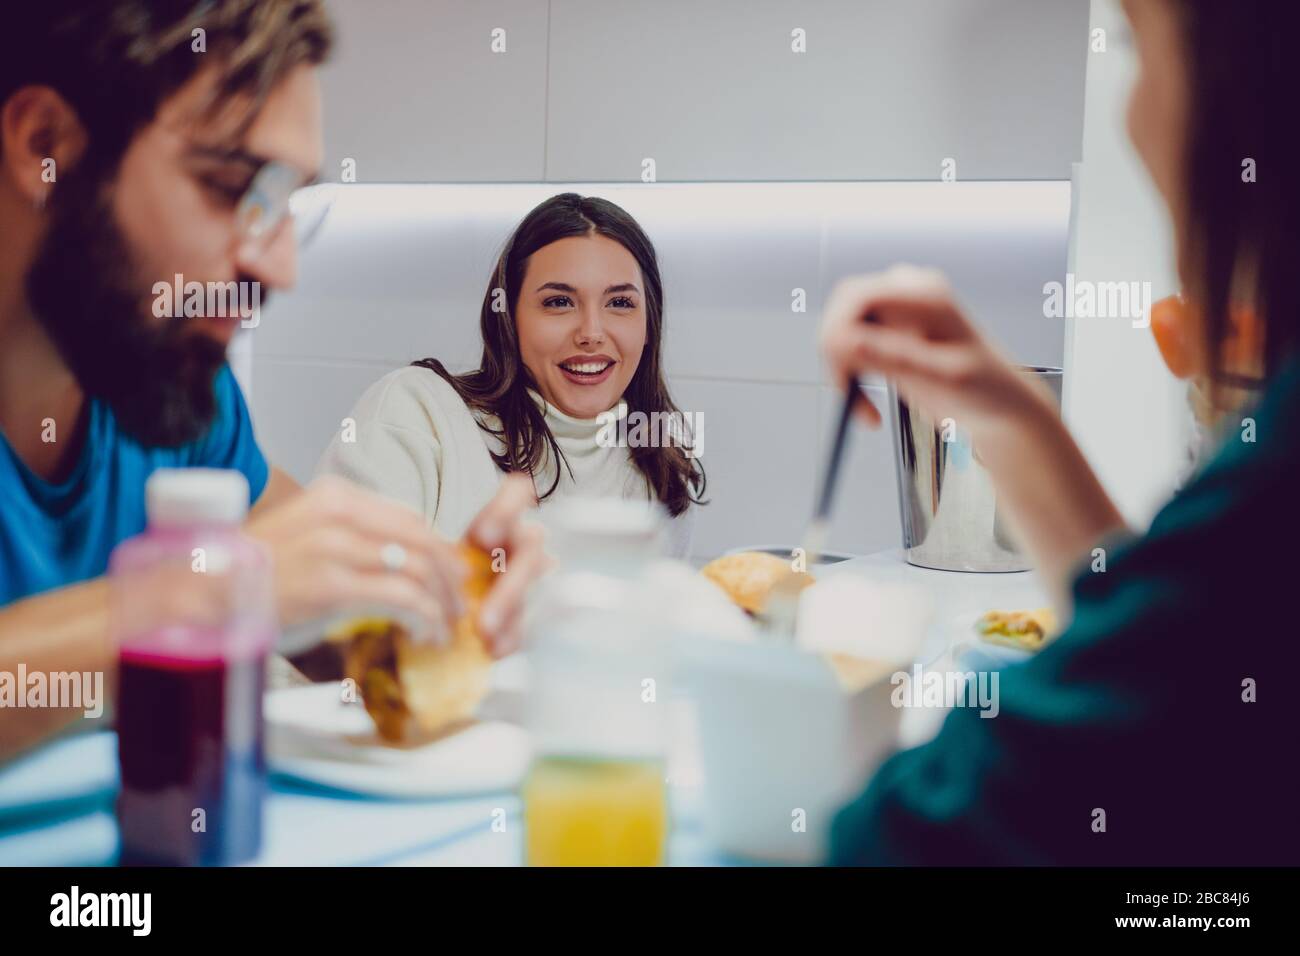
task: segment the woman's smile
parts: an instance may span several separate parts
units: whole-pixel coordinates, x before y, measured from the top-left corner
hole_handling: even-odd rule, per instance
[[[557,364],[565,378],[570,382],[578,386],[587,387],[600,384],[609,379],[618,363],[615,359],[603,354],[594,355],[575,355],[565,359]]]

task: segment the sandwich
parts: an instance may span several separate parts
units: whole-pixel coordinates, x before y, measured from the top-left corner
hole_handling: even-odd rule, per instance
[[[492,658],[474,625],[480,606],[492,583],[491,558],[481,550],[461,544],[461,556],[470,569],[464,584],[465,611],[456,623],[449,641],[443,644],[416,643],[402,625],[390,619],[378,617],[355,619],[333,630],[326,638],[343,648],[344,676],[354,682],[381,738],[392,743],[409,743],[435,735],[470,718],[487,691]]]
[[[1038,651],[1055,635],[1057,625],[1054,613],[1049,607],[1031,611],[989,611],[976,622],[976,630],[986,642],[1028,651]]]

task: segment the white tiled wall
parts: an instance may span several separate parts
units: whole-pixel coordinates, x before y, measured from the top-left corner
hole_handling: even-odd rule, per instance
[[[344,158],[355,160],[355,182],[450,181],[538,181],[544,178],[548,9],[547,0],[327,0],[336,28],[336,49],[321,78],[326,111],[324,180],[339,181]],[[491,52],[491,32],[497,27],[506,30],[506,53]]]
[[[654,158],[659,181],[937,180],[943,158],[952,157],[961,180],[1064,179],[1079,153],[1088,8],[1082,0],[606,0],[327,0],[338,27],[337,53],[324,72],[327,137],[325,179],[338,180],[342,157],[355,158],[357,182],[640,181],[644,158]],[[804,52],[792,50],[793,31],[803,30]]]
[[[1060,366],[1064,339],[1061,324],[1042,318],[1042,284],[1065,273],[1069,183],[685,184],[635,185],[362,185],[342,187],[316,243],[302,254],[299,288],[269,303],[261,324],[241,347],[251,350],[251,403],[260,440],[273,460],[304,481],[360,391],[386,371],[431,354],[462,370],[475,365],[480,349],[477,314],[497,251],[515,222],[540,199],[564,189],[603,195],[636,216],[658,248],[666,294],[666,367],[674,396],[683,409],[705,415],[709,504],[696,521],[696,557],[709,557],[736,545],[793,543],[809,514],[825,441],[837,413],[836,396],[824,382],[813,338],[822,303],[836,277],[905,260],[943,267],[972,314],[1019,362]],[[861,552],[897,545],[899,533],[891,451],[885,432],[854,431],[838,504],[833,547]],[[806,289],[807,312],[791,312],[793,288]]]
[[[818,432],[818,387],[811,385],[782,382],[675,379],[670,384],[681,407],[704,414],[706,443],[702,459],[708,475],[707,504],[697,515],[694,548],[696,556],[713,556],[734,546],[797,542],[813,506],[813,479],[817,466]]]

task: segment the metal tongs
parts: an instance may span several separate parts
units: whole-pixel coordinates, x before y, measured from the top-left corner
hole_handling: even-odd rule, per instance
[[[813,517],[806,529],[801,544],[806,569],[816,562],[823,552],[829,530],[829,521],[835,486],[842,461],[853,411],[859,399],[864,397],[861,387],[856,378],[850,377],[848,383]],[[794,641],[799,598],[802,591],[807,585],[806,571],[792,569],[772,587],[762,611],[757,615],[760,625],[770,637]]]

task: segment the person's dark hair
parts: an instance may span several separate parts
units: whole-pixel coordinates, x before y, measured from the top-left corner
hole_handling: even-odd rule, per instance
[[[1238,378],[1222,367],[1230,303],[1236,298],[1252,305],[1261,322],[1264,374],[1270,378],[1295,351],[1300,337],[1300,284],[1295,280],[1300,248],[1300,184],[1291,167],[1300,150],[1295,99],[1300,88],[1300,60],[1293,49],[1300,18],[1293,4],[1259,0],[1172,0],[1181,24],[1190,97],[1186,150],[1183,163],[1186,203],[1181,252],[1192,297],[1204,318],[1205,343],[1216,383],[1233,385]],[[1254,159],[1256,179],[1246,182],[1243,164]]]
[[[44,213],[48,226],[25,277],[26,296],[42,326],[87,395],[105,403],[123,433],[150,447],[176,447],[199,438],[217,413],[213,383],[227,357],[223,344],[190,333],[182,322],[156,323],[141,310],[141,268],[113,213],[112,190],[121,159],[135,135],[154,120],[162,103],[207,65],[216,80],[200,120],[222,111],[237,97],[235,133],[243,134],[277,84],[297,65],[323,62],[331,43],[331,29],[319,0],[61,0],[10,5],[0,21],[0,108],[21,88],[41,86],[55,90],[76,114],[86,133],[87,147],[72,169],[60,169]]]
[[[602,199],[567,193],[550,197],[528,213],[505,244],[488,285],[479,316],[484,349],[478,370],[455,376],[440,361],[430,358],[412,364],[430,369],[448,382],[472,410],[496,417],[499,429],[480,420],[480,427],[501,440],[505,449],[493,457],[501,471],[535,474],[549,453],[556,464],[556,476],[549,489],[538,489],[539,498],[546,499],[558,485],[561,467],[569,467],[537,404],[526,392],[537,385],[522,359],[514,317],[529,256],[559,239],[596,234],[618,241],[637,261],[645,284],[646,343],[623,398],[629,413],[680,413],[671,398],[662,372],[663,292],[656,254],[651,242],[633,218],[617,205]],[[685,453],[690,447],[666,444],[662,447],[631,447],[629,453],[655,495],[675,517],[693,502],[702,504],[706,478],[699,462]],[[504,290],[505,309],[496,309],[497,289]]]
[[[245,122],[250,122],[270,90],[294,67],[302,63],[319,64],[326,59],[332,44],[332,29],[321,0],[59,0],[17,3],[5,11],[0,32],[0,106],[20,87],[37,85],[53,87],[72,106],[87,129],[96,165],[112,168],[138,130],[153,120],[160,105],[208,63],[221,70],[209,107],[219,107],[238,94],[250,98]],[[204,52],[198,52],[195,30],[200,30]]]

